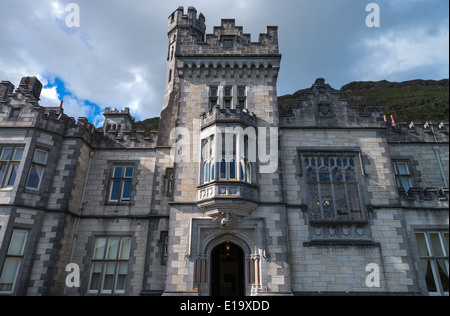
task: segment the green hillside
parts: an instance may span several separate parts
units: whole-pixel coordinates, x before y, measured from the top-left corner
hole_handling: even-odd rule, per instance
[[[134,128],[132,132],[134,133],[139,130],[141,130],[145,131],[145,132],[148,136],[152,130],[158,130],[160,118],[158,117],[153,117],[155,118],[144,119],[146,120],[135,122]]]
[[[449,79],[437,80],[416,80],[401,82],[377,81],[379,82],[353,82],[343,86],[340,91],[342,99],[348,99],[350,105],[359,105],[362,110],[367,106],[382,106],[385,114],[389,116],[394,115],[396,122],[421,122],[432,121],[434,122],[449,121]],[[298,99],[303,97],[307,89],[296,91],[293,95],[280,96],[278,100],[280,113],[289,113],[290,107],[298,102]]]

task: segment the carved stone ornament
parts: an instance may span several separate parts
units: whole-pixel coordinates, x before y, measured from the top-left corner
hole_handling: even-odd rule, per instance
[[[351,227],[344,226],[343,228],[342,226],[342,231],[343,235],[347,237],[350,236],[350,235],[352,231]]]
[[[232,227],[239,222],[239,218],[244,217],[236,214],[232,212],[223,212],[218,211],[214,212],[208,212],[207,215],[212,218],[213,222],[221,223],[220,224],[220,226],[224,228],[228,228]]]
[[[320,102],[319,104],[318,102],[318,106],[319,112],[323,115],[328,115],[330,113],[330,109],[331,107],[330,103]]]

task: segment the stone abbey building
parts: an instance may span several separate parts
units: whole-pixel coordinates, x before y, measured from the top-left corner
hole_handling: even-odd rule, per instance
[[[277,27],[269,26],[256,43],[231,19],[224,19],[212,34],[205,34],[205,17],[190,6],[186,13],[181,6],[169,16],[166,89],[159,130],[150,133],[132,132],[135,120],[129,110],[106,109],[103,130],[98,130],[86,119],[68,117],[60,107],[45,107],[38,102],[42,85],[35,77],[24,77],[17,88],[7,80],[0,83],[0,295],[317,295],[321,294],[414,295],[448,295],[449,207],[449,124],[394,124],[384,118],[381,108],[361,108],[350,104],[322,79],[317,79],[288,115],[278,113],[277,82],[281,61]],[[78,271],[80,284],[74,284]]]

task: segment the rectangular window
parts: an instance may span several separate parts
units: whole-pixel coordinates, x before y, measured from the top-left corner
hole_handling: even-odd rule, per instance
[[[11,118],[18,118],[20,114],[21,109],[19,108],[14,108],[11,110],[10,117]]]
[[[449,231],[426,231],[424,232],[418,232],[415,234],[419,252],[421,266],[425,279],[427,289],[430,295],[449,295]]]
[[[209,92],[209,110],[212,110],[218,103],[218,87],[215,86],[211,86]]]
[[[124,165],[115,165],[113,171],[111,182],[110,195],[109,202],[125,202],[130,201],[131,197],[132,185],[134,170],[134,166]]]
[[[172,194],[174,186],[174,169],[172,168],[167,168],[165,174],[165,180],[166,184],[165,187],[166,195],[168,196],[172,196]]]
[[[12,292],[16,281],[21,262],[22,262],[24,254],[24,250],[27,237],[28,231],[24,230],[14,230],[12,236],[9,247],[7,253],[2,272],[0,276],[0,292]]]
[[[94,252],[92,261],[91,276],[89,288],[89,293],[116,294],[123,294],[125,293],[131,245],[131,237],[123,236],[112,236],[108,237],[100,237],[96,238]]]
[[[0,155],[0,188],[13,187],[16,180],[21,159],[24,151],[24,147],[14,146],[6,146],[1,148]]]
[[[232,97],[232,87],[225,87],[224,92],[224,97]]]
[[[303,159],[305,168],[306,182],[308,193],[308,205],[310,212],[311,220],[333,220],[356,221],[364,219],[363,213],[363,209],[360,196],[359,185],[357,178],[357,171],[356,156],[343,154],[345,155],[332,155],[304,156]]]
[[[222,155],[220,165],[220,180],[236,180],[237,178],[236,154],[237,142],[237,134],[232,133],[228,133],[224,132],[226,133],[222,133]]]
[[[397,187],[400,188],[404,189],[407,196],[409,190],[412,186],[412,182],[410,170],[406,161],[395,161],[395,160],[392,162],[394,171],[396,177]]]
[[[238,103],[240,108],[242,109],[246,109],[247,107],[247,99],[246,88],[244,87],[238,87]]]
[[[37,189],[39,189],[41,184],[44,172],[45,166],[46,168],[48,152],[40,149],[36,149],[33,158],[32,163],[28,177],[26,188]]]
[[[232,100],[233,98],[232,87],[225,87],[224,90],[224,102],[225,108],[232,108]]]
[[[202,183],[207,183],[215,180],[215,158],[214,160],[215,144],[214,137],[207,138],[209,139],[202,140],[202,148],[201,175]]]

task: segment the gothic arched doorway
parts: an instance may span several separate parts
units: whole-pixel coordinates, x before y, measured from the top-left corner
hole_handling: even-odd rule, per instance
[[[231,242],[226,242],[220,244],[213,249],[211,255],[211,296],[244,296],[245,294],[244,259],[244,252],[242,248]]]

